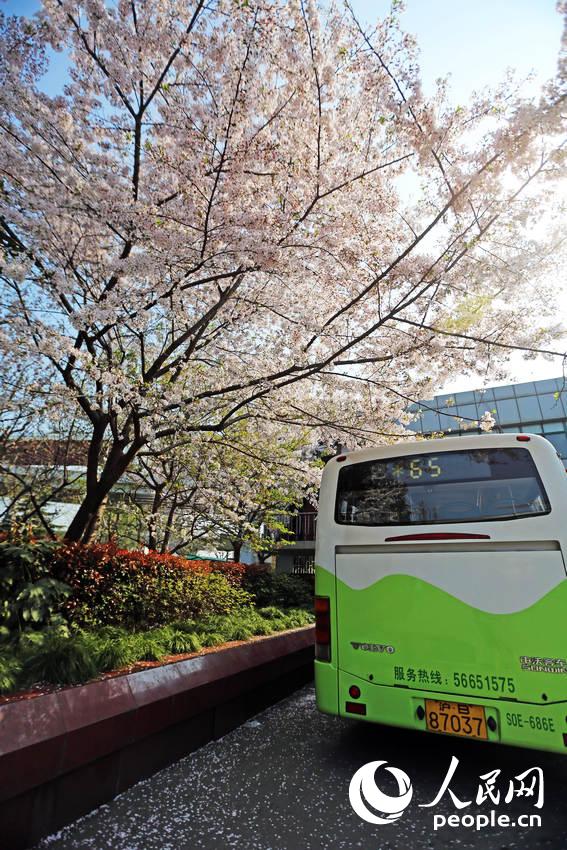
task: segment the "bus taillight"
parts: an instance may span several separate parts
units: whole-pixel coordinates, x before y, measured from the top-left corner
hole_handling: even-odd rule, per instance
[[[329,597],[315,596],[315,656],[318,661],[330,661],[331,656],[330,616],[330,601]]]

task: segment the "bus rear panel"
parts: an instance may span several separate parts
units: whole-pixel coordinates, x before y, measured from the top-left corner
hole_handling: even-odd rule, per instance
[[[388,448],[361,451],[331,460],[323,472],[316,544],[316,686],[318,706],[323,712],[395,726],[567,753],[567,576],[564,557],[567,547],[566,472],[553,447],[542,437],[521,434],[472,436],[397,444]]]

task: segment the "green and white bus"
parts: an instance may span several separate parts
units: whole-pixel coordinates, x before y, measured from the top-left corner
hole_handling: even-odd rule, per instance
[[[358,451],[331,459],[325,468],[321,485],[316,546],[316,688],[318,709],[327,713],[395,726],[567,753],[567,473],[553,446],[541,436],[524,434],[488,434],[399,443],[388,447]]]

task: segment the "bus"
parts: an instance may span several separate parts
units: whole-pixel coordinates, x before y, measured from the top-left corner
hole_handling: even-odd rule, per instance
[[[324,713],[399,727],[563,753],[567,752],[567,484],[565,467],[551,444],[541,436],[522,433],[473,435],[407,442],[340,455],[327,462],[321,484],[315,555],[316,662],[315,671],[317,706]]]

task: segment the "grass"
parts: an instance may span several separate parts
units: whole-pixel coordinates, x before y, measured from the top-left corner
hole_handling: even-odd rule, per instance
[[[0,694],[10,694],[39,683],[70,685],[85,683],[103,673],[130,666],[139,661],[161,661],[167,656],[196,652],[205,647],[214,647],[231,641],[248,639],[310,624],[314,615],[302,609],[282,610],[272,606],[258,609],[251,608],[232,615],[207,617],[199,620],[178,621],[162,627],[139,632],[131,632],[118,627],[106,627],[91,631],[78,630],[71,633],[64,627],[26,634],[15,640],[8,641],[0,645]]]

